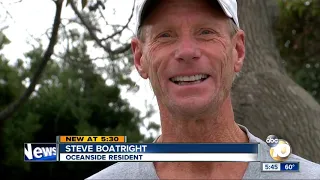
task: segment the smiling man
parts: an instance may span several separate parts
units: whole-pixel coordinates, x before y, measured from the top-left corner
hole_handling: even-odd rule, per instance
[[[233,80],[241,70],[245,56],[245,33],[240,28],[237,16],[237,0],[145,0],[139,9],[139,15],[137,36],[131,40],[135,66],[142,78],[149,79],[157,99],[160,112],[162,133],[155,143],[179,142],[212,143],[224,142],[261,143],[261,160],[268,162],[273,161],[269,154],[269,148],[265,142],[254,136],[244,127],[235,122],[230,93]],[[283,173],[261,172],[261,166],[259,162],[156,162],[144,162],[118,163],[88,178],[89,179],[247,179],[292,178],[301,179],[320,178],[320,169],[318,165],[295,155],[291,155],[289,161],[299,161],[301,168],[299,173]]]

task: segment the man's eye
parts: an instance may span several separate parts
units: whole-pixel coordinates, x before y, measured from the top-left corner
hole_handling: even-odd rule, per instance
[[[168,33],[163,33],[158,36],[160,38],[167,38],[172,36]]]
[[[201,34],[207,35],[208,34],[212,34],[212,31],[208,30],[203,30],[202,29]]]

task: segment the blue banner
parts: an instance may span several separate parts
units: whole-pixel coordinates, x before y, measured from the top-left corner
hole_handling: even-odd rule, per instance
[[[100,144],[102,143],[96,144],[80,144],[59,144],[59,152],[62,153],[258,153],[258,144],[249,143],[241,144],[236,143],[230,144],[187,144],[159,143],[134,144],[128,144],[124,143],[118,144]]]

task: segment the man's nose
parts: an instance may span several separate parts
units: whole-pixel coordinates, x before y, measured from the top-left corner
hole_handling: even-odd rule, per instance
[[[200,58],[201,54],[201,53],[196,43],[193,39],[189,38],[183,38],[185,39],[181,39],[176,50],[175,55],[175,59],[179,61],[185,61],[196,60]]]

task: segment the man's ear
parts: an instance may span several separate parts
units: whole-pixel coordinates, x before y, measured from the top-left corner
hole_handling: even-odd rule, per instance
[[[134,63],[135,66],[138,72],[142,78],[146,79],[148,78],[148,74],[146,70],[145,65],[144,59],[142,55],[142,45],[141,41],[137,38],[133,38],[131,42],[131,48],[133,53]]]
[[[236,73],[241,71],[243,64],[245,56],[245,34],[243,30],[238,30],[238,31],[234,38],[235,44],[235,48],[237,56],[235,57],[234,70]]]

